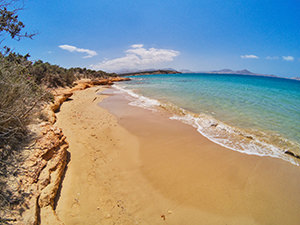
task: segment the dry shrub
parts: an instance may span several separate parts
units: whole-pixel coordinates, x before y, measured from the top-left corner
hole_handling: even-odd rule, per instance
[[[51,88],[67,86],[71,86],[76,79],[87,78],[102,78],[110,76],[115,76],[115,74],[109,74],[104,72],[78,68],[73,68],[67,69],[49,63],[45,63],[40,60],[33,63],[27,59],[29,55],[24,56],[14,53],[4,56],[0,52],[0,224],[5,223],[9,223],[9,215],[14,207],[23,201],[25,193],[18,193],[18,186],[16,176],[22,172],[21,164],[23,160],[22,155],[22,151],[29,141],[29,133],[27,126],[33,117],[38,117],[42,119],[43,115],[36,113],[45,100],[51,100],[51,96],[46,90],[46,88]]]
[[[31,113],[34,108],[38,106],[39,102],[45,97],[45,92],[35,84],[30,76],[26,74],[26,66],[21,63],[17,62],[12,62],[1,56],[0,61],[0,130],[0,148],[2,148],[6,145],[10,145],[13,146],[23,139],[26,133],[26,125],[28,124]]]
[[[43,89],[36,85],[32,78],[27,74],[28,61],[19,57],[15,58],[4,57],[0,54],[0,213],[0,224],[8,222],[6,215],[11,212],[11,206],[18,204],[23,200],[23,193],[18,193],[17,188],[18,186],[16,176],[21,170],[20,163],[22,160],[20,148],[21,150],[28,140],[28,133],[27,126],[30,121],[32,113],[38,108],[48,94]]]

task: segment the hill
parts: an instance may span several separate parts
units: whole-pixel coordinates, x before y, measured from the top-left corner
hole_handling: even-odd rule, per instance
[[[120,76],[131,76],[144,75],[161,74],[177,74],[182,73],[175,70],[147,70],[145,71],[141,71],[133,72],[121,73],[117,75]]]
[[[238,70],[234,71],[236,70],[226,69],[221,69],[223,70],[218,70],[209,72],[207,73],[222,74],[233,74],[244,75],[261,76],[276,77],[278,76],[272,75],[262,74],[254,73],[246,69],[240,70]]]

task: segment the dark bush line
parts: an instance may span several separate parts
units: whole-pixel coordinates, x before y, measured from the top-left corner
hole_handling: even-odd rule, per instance
[[[44,101],[51,100],[51,94],[46,91],[47,88],[51,88],[71,86],[76,79],[88,78],[92,79],[97,78],[106,78],[110,76],[116,76],[116,74],[111,74],[101,71],[97,71],[84,68],[72,68],[68,69],[39,60],[34,63],[28,60],[29,55],[22,56],[22,55],[14,53],[10,53],[6,56],[0,54],[0,138],[0,150],[4,146],[8,144],[18,143],[23,138],[26,131],[26,126],[28,123],[33,110],[39,108]],[[1,150],[0,152],[0,160],[1,158]]]
[[[91,78],[89,79],[98,78],[105,78],[118,75],[114,73],[107,73],[103,71],[97,71],[89,69],[76,67],[77,68],[71,68],[67,69],[57,65],[53,65],[47,62],[43,62],[42,60],[35,61],[34,63],[28,60],[29,56],[28,54],[24,56],[15,53],[11,53],[7,56],[0,55],[2,58],[8,62],[18,64],[23,67],[23,73],[27,74],[28,78],[32,79],[38,85],[42,85],[46,87],[52,88],[59,87],[71,86],[75,80],[85,78]]]
[[[68,69],[60,67],[56,65],[52,65],[48,63],[43,63],[40,59],[30,66],[30,73],[33,77],[38,85],[42,84],[48,87],[58,87],[71,86],[75,80],[85,78],[106,78],[110,76],[118,76],[115,74],[111,74],[101,71],[97,71],[84,68],[72,68]]]

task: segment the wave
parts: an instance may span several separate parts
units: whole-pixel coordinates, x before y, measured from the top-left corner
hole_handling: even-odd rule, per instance
[[[154,99],[149,98],[141,95],[136,94],[135,92],[131,90],[125,89],[117,85],[113,85],[115,88],[126,93],[132,97],[133,97],[133,100],[130,101],[129,105],[141,107],[147,109],[154,111],[156,111],[155,105],[156,106],[160,106],[161,104],[160,102]]]
[[[194,127],[199,133],[213,142],[231,150],[250,155],[265,156],[282,159],[298,166],[300,165],[298,160],[285,153],[288,150],[292,149],[292,153],[295,149],[299,149],[299,145],[275,134],[268,134],[262,131],[247,129],[243,129],[229,125],[210,116],[202,113],[198,114],[189,111],[179,107],[171,103],[165,103],[138,94],[132,90],[126,89],[118,85],[112,85],[116,89],[131,96],[129,104],[130,105],[154,111],[165,110],[173,114],[168,118],[172,120],[177,120]]]

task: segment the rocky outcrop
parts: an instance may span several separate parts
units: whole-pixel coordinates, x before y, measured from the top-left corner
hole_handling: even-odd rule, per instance
[[[62,103],[72,96],[75,91],[82,90],[97,85],[110,85],[117,81],[130,80],[127,78],[122,78],[116,77],[116,78],[93,80],[79,80],[73,88],[52,90],[54,97],[54,101],[50,104],[45,106],[43,113],[47,121],[37,125],[37,138],[30,151],[30,155],[24,163],[22,176],[18,176],[19,190],[27,196],[23,205],[17,210],[24,211],[20,217],[16,219],[15,224],[24,224],[28,225],[45,224],[63,224],[57,216],[54,209],[55,205],[55,199],[61,184],[65,170],[68,158],[68,151],[67,153],[68,144],[64,135],[61,129],[55,126],[56,116],[55,114],[59,109]]]
[[[102,79],[94,79],[92,80],[88,79],[84,79],[80,80],[73,84],[76,85],[72,88],[55,89],[51,91],[54,97],[54,102],[46,106],[42,112],[49,122],[53,124],[56,122],[56,118],[55,114],[59,109],[62,103],[72,96],[75,91],[83,90],[97,85],[111,85],[115,82],[125,81],[129,81],[131,79],[127,78],[117,77],[112,77],[114,78]]]
[[[291,151],[288,150],[284,152],[284,153],[289,155],[298,159],[300,159],[300,155],[298,155]]]
[[[38,224],[42,218],[43,211],[52,212],[47,214],[47,217],[51,218],[52,221],[56,221],[56,224],[62,224],[56,216],[54,209],[54,201],[61,182],[62,176],[64,172],[67,161],[67,152],[68,144],[65,139],[66,139],[61,130],[62,129],[57,128],[48,122],[40,125],[41,131],[41,135],[35,144],[31,154],[24,164],[24,174],[19,181],[22,190],[29,195],[29,201],[25,202],[25,207],[28,208],[23,214],[17,224]]]

